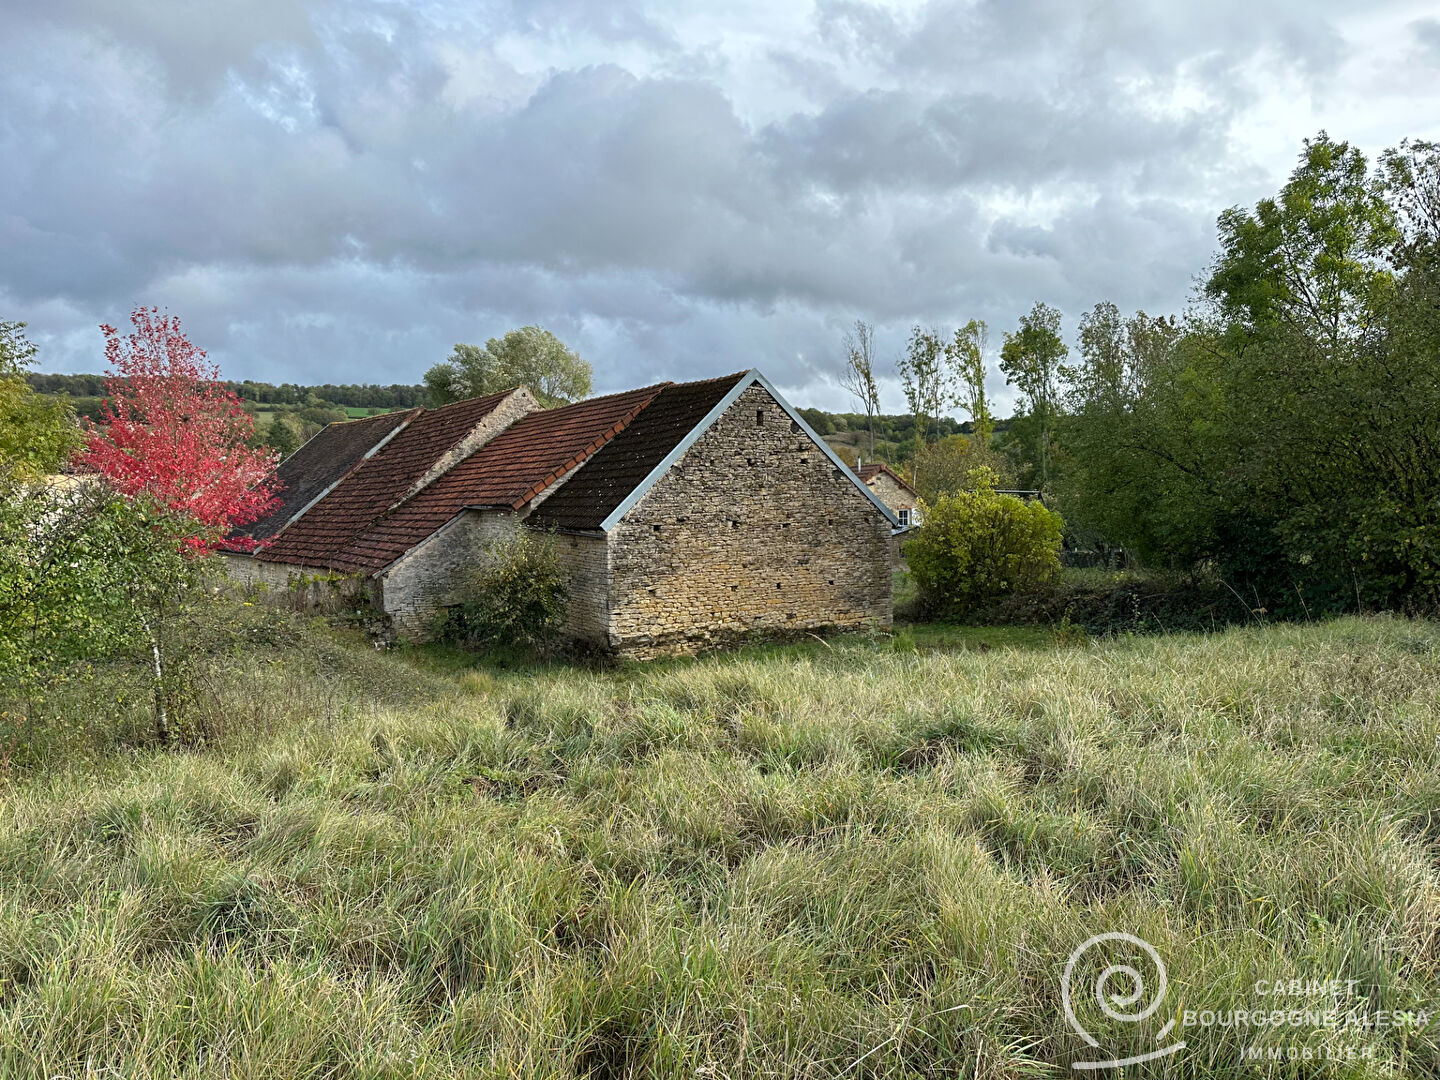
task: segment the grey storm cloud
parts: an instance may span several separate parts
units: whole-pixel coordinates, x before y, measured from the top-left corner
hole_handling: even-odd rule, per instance
[[[0,0],[9,40],[0,76],[0,317],[28,319],[47,368],[94,371],[100,364],[97,321],[119,321],[133,302],[168,305],[231,376],[316,381],[413,381],[457,340],[481,340],[524,321],[547,324],[595,363],[599,388],[762,366],[801,401],[843,407],[834,379],[840,330],[857,316],[877,322],[884,360],[898,351],[910,324],[989,319],[995,338],[1038,298],[1060,305],[1071,321],[1102,297],[1154,311],[1179,309],[1211,254],[1215,214],[1277,187],[1314,115],[1294,103],[1341,89],[1358,40],[1350,4],[1198,4],[988,0],[882,5],[824,0],[812,7],[738,3],[688,6],[686,13],[618,0],[464,3],[381,0],[254,0],[242,5],[198,5],[185,0]],[[1259,152],[1246,133],[1263,120],[1290,141]],[[1410,17],[1416,44],[1437,49],[1436,23]]]

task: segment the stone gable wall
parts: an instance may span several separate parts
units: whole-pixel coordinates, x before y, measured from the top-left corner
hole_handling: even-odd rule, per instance
[[[709,647],[759,632],[769,634],[892,623],[891,525],[849,477],[839,471],[761,386],[748,388],[609,534],[610,594],[609,645],[619,652],[638,657]]]
[[[880,472],[868,483],[871,489],[893,512],[903,509],[913,509],[917,504],[917,497],[885,472]]]
[[[528,388],[522,386],[513,391],[482,419],[453,447],[438,459],[410,488],[397,503],[402,502],[433,482],[525,416],[540,409],[540,405]]]
[[[459,602],[461,585],[466,571],[484,560],[488,548],[497,541],[512,534],[517,525],[517,515],[492,511],[466,510],[397,561],[380,578],[383,608],[390,617],[396,633],[404,637],[423,640],[429,637],[435,618],[443,607]]]

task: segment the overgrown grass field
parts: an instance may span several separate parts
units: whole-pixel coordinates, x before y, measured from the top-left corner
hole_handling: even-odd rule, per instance
[[[213,736],[203,748],[169,752],[77,734],[74,751],[13,770],[0,785],[0,1077],[1063,1077],[1073,1061],[1135,1054],[1184,1038],[1185,1050],[1124,1071],[1123,1076],[1415,1076],[1440,1074],[1440,1024],[1375,1022],[1387,1010],[1440,1010],[1440,626],[1393,618],[1085,643],[1024,631],[913,631],[617,669],[490,667],[449,652],[382,653],[308,630],[291,646],[249,648],[213,695]],[[1159,1011],[1138,1024],[1109,1020],[1077,989],[1077,1011],[1104,1053],[1086,1044],[1062,1015],[1061,980],[1068,955],[1089,936],[1114,930],[1144,937],[1168,965],[1169,991]],[[1338,1007],[1370,1023],[1277,1030],[1183,1026],[1185,1011]],[[1288,1002],[1256,991],[1258,980],[1355,980]],[[1245,1060],[1249,1044],[1295,1049],[1296,1059]]]

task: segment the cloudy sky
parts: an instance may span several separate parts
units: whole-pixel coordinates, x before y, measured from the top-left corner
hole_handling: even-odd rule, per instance
[[[1061,307],[1068,323],[1102,297],[1155,313],[1181,309],[1213,250],[1216,213],[1275,191],[1292,167],[1302,139],[1322,128],[1373,153],[1408,136],[1440,137],[1440,3],[1375,0],[982,0],[870,3],[853,0],[709,0],[652,4],[605,0],[241,0],[0,0],[0,317],[28,320],[45,370],[100,370],[99,321],[120,322],[136,301],[169,307],[231,377],[306,382],[414,382],[453,345],[538,321],[595,364],[597,391],[761,366],[800,404],[848,408],[835,382],[842,329],[857,316],[874,322],[887,369],[913,323],[990,322],[993,344],[1037,298]],[[899,412],[903,401],[892,383],[883,404]]]

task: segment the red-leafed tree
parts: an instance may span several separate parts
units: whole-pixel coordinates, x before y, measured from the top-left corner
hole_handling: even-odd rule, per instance
[[[201,527],[190,546],[206,549],[232,527],[255,521],[275,505],[275,454],[247,445],[254,432],[254,420],[241,406],[240,399],[219,381],[219,369],[182,333],[179,318],[140,305],[130,314],[134,332],[124,336],[113,326],[102,325],[108,369],[107,400],[78,460],[102,474],[122,495],[149,497],[169,510],[191,518]]]

